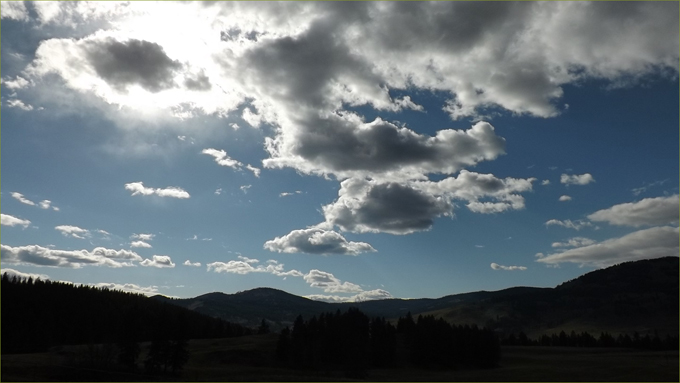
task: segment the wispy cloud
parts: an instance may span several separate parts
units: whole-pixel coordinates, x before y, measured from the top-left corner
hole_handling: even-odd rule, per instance
[[[154,188],[149,187],[145,187],[142,182],[134,182],[132,183],[125,184],[125,189],[133,192],[131,196],[140,195],[146,196],[151,195],[156,195],[162,197],[169,197],[182,199],[186,199],[190,198],[190,194],[184,190],[178,187]]]

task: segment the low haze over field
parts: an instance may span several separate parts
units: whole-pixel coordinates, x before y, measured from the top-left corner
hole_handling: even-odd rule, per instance
[[[522,285],[551,287],[593,269],[638,259],[678,256],[678,44],[678,2],[499,2],[341,2],[227,3],[1,2],[2,128],[2,272],[187,298],[212,291],[236,292],[264,285],[325,301],[428,297]]]

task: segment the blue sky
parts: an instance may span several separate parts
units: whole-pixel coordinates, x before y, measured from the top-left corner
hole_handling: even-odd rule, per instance
[[[2,2],[2,272],[186,298],[214,291],[232,293],[265,285],[323,301],[429,297],[522,285],[551,287],[592,270],[631,260],[678,255],[678,3],[314,3],[234,3]]]

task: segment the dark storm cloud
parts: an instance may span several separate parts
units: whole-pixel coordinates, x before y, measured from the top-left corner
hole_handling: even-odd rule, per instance
[[[151,92],[158,92],[175,86],[173,78],[175,71],[179,70],[182,66],[179,62],[171,59],[166,55],[164,50],[160,45],[146,41],[133,39],[122,42],[110,38],[100,42],[90,42],[86,47],[87,59],[101,78],[118,90],[125,90],[127,86],[137,84]]]

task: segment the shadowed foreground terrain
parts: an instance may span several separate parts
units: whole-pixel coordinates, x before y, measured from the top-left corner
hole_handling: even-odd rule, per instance
[[[426,370],[414,368],[406,363],[396,368],[368,370],[366,376],[360,379],[351,379],[336,371],[314,371],[296,370],[278,367],[274,353],[277,340],[276,334],[246,336],[237,338],[190,340],[189,345],[190,358],[181,376],[152,377],[147,375],[110,372],[95,369],[68,367],[69,353],[86,351],[86,346],[68,346],[47,353],[2,355],[2,381],[231,381],[463,381],[678,381],[678,351],[643,351],[628,349],[594,348],[590,349],[551,347],[503,347],[500,366],[492,369],[472,370]]]

